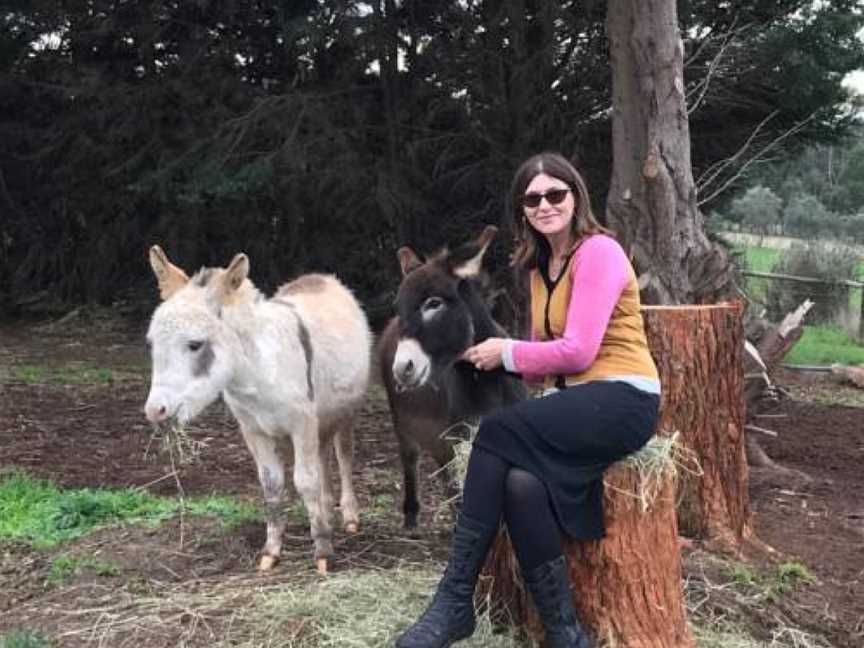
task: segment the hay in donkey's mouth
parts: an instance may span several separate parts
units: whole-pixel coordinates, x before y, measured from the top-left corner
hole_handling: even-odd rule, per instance
[[[150,455],[151,447],[155,441],[159,443],[159,454],[168,455],[172,462],[181,465],[193,463],[198,460],[202,451],[206,444],[191,437],[187,428],[178,418],[173,417],[164,422],[153,426],[150,440],[145,451],[145,458]]]

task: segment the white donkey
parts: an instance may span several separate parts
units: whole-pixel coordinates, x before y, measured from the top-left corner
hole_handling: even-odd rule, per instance
[[[183,270],[172,264],[159,246],[151,247],[149,257],[163,300],[152,316],[147,336],[152,356],[152,382],[145,409],[147,418],[158,425],[174,418],[181,423],[191,420],[221,394],[237,420],[256,464],[266,506],[267,536],[258,568],[264,571],[273,567],[280,554],[285,521],[283,506],[286,472],[277,451],[277,442],[289,437],[294,447],[294,483],[309,514],[316,563],[320,572],[327,572],[327,558],[333,553],[331,520],[333,499],[330,470],[331,447],[335,445],[341,483],[340,508],[345,531],[358,531],[358,507],[352,484],[353,419],[365,395],[369,378],[371,335],[365,315],[351,292],[333,276],[310,273],[282,286],[272,298],[266,299],[248,279],[249,261],[245,254],[237,254],[227,268],[205,268],[189,279]]]

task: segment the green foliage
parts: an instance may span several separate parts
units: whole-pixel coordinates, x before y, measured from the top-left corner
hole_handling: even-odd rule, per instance
[[[0,635],[0,648],[52,648],[55,644],[42,632],[38,630],[24,629],[13,630],[3,635]]]
[[[836,363],[847,365],[864,365],[864,343],[858,341],[841,328],[834,326],[805,326],[802,337],[793,347],[784,360],[792,364],[813,365],[828,365]]]
[[[786,586],[793,587],[799,583],[811,583],[815,582],[815,578],[807,567],[802,563],[795,561],[788,561],[782,563],[777,566],[777,579],[782,586]]]
[[[91,557],[80,557],[68,555],[62,555],[53,559],[47,580],[53,585],[61,585],[68,581],[75,576],[87,571],[91,571],[99,576],[113,576],[119,574],[119,567],[112,563]]]
[[[180,502],[172,499],[157,498],[138,490],[100,490],[86,489],[64,490],[47,481],[34,479],[21,472],[11,472],[0,478],[0,537],[23,540],[41,547],[49,547],[80,536],[95,528],[122,523],[157,523],[179,512]],[[194,515],[217,516],[230,525],[258,517],[254,507],[234,501],[229,498],[209,497],[185,501],[187,511]]]
[[[427,3],[416,12],[403,3],[366,3],[353,0],[237,3],[178,2],[102,3],[17,2],[0,16],[0,207],[0,301],[12,304],[46,292],[63,300],[105,303],[139,294],[152,295],[152,279],[141,251],[157,241],[186,269],[223,264],[239,249],[250,254],[255,282],[266,291],[304,270],[337,272],[360,294],[377,325],[387,315],[399,274],[393,253],[403,243],[428,251],[478,232],[482,223],[501,221],[509,177],[523,157],[540,149],[557,149],[575,157],[587,176],[599,214],[608,187],[610,78],[605,3]],[[864,45],[854,37],[864,20],[848,1],[815,4],[804,0],[763,3],[735,0],[729,3],[679,3],[696,177],[706,178],[701,196],[725,186],[741,164],[722,164],[749,142],[748,156],[798,125],[782,144],[833,140],[851,127],[841,80],[848,71],[864,67]],[[489,256],[493,272],[505,273],[510,233],[505,230]],[[855,201],[837,195],[836,204]],[[849,160],[850,178],[858,162]]]
[[[784,231],[788,234],[793,234],[804,237],[816,237],[827,229],[827,225],[833,216],[815,196],[808,194],[799,194],[791,198],[783,210]]]
[[[756,186],[747,190],[745,194],[731,203],[729,214],[734,221],[749,226],[758,231],[767,232],[773,226],[779,223],[782,206],[782,201],[770,189],[760,186]]]
[[[768,187],[782,200],[784,233],[795,235],[844,239],[856,242],[864,242],[864,136],[864,126],[859,125],[852,129],[851,135],[836,142],[813,145],[781,155],[777,160],[760,166],[748,174],[748,182],[753,187]],[[721,211],[729,211],[729,206]]]
[[[775,569],[768,571],[760,571],[750,565],[742,563],[729,563],[728,568],[729,573],[737,587],[746,590],[759,590],[762,596],[773,599],[783,595],[802,584],[815,582],[815,578],[805,565],[796,561],[788,561],[776,565]]]

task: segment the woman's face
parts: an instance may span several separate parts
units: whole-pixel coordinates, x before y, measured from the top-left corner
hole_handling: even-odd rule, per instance
[[[572,189],[562,180],[542,173],[534,177],[527,187],[522,197],[524,213],[530,225],[538,232],[549,238],[555,238],[564,234],[569,235],[572,219],[574,214],[575,200]]]

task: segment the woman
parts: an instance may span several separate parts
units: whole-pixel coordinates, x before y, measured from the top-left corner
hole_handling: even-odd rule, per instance
[[[501,517],[508,527],[526,584],[545,626],[547,648],[590,646],[573,608],[561,532],[579,540],[603,537],[603,470],[643,446],[652,434],[658,410],[660,387],[657,371],[647,347],[635,274],[625,252],[593,216],[586,184],[573,166],[559,154],[543,153],[528,159],[517,171],[512,186],[512,200],[519,241],[512,264],[530,273],[531,342],[491,338],[467,350],[463,358],[485,372],[502,367],[544,384],[544,396],[507,407],[482,420],[469,461],[460,516],[454,531],[449,562],[433,601],[419,621],[397,640],[397,648],[439,648],[472,635],[475,623],[472,592]]]

